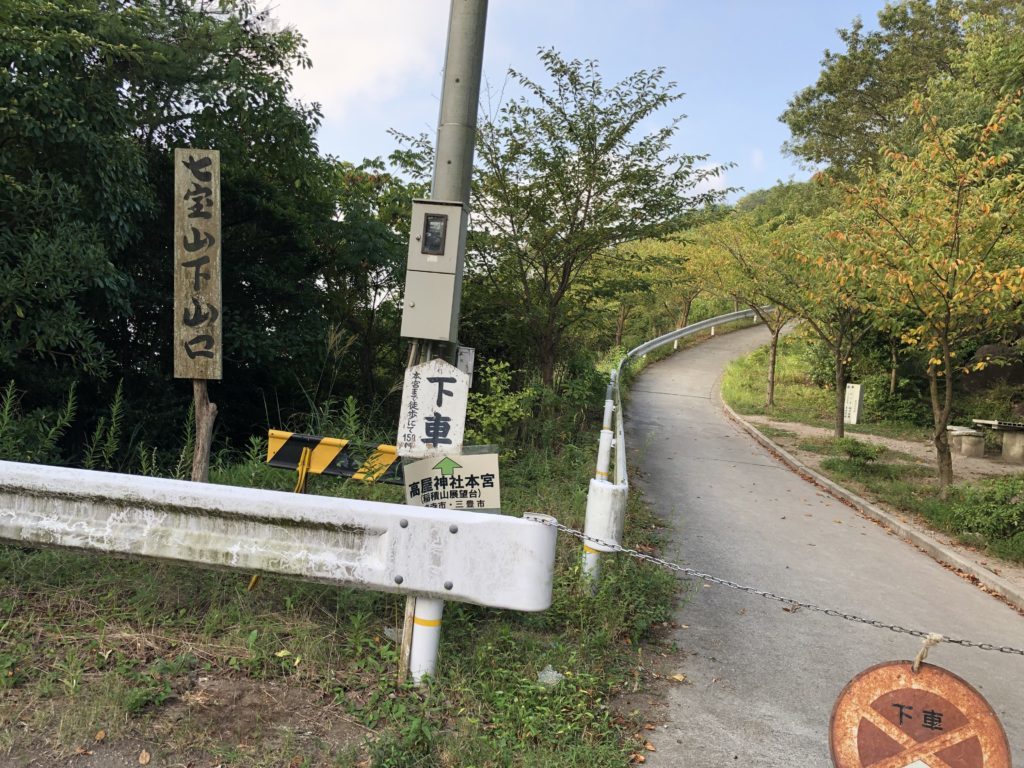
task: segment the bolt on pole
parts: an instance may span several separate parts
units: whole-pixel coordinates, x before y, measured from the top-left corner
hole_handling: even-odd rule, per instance
[[[452,0],[451,4],[431,195],[431,200],[461,202],[467,210],[469,205],[488,0]],[[407,608],[399,675],[402,680],[407,670],[418,685],[425,675],[434,675],[444,601],[425,598],[411,598]],[[454,361],[457,340],[451,337],[442,353],[438,342],[414,339],[409,358],[409,368],[443,354]],[[455,278],[454,296],[461,296],[461,272]],[[458,317],[454,317],[452,327],[457,328]],[[456,299],[454,313],[459,311]]]

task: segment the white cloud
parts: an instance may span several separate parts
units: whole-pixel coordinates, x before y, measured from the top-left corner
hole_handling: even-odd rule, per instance
[[[751,167],[754,171],[759,172],[763,171],[765,167],[765,154],[762,148],[756,147],[751,151]]]
[[[728,186],[727,181],[727,172],[724,168],[719,170],[718,175],[711,175],[707,176],[694,186],[693,194],[700,194],[715,190],[720,191],[724,190]],[[714,163],[705,163],[700,165],[695,166],[695,170],[702,171],[710,170],[718,166]]]
[[[446,0],[374,0],[368,3],[349,0],[272,0],[271,12],[281,26],[294,26],[307,40],[312,69],[295,71],[292,78],[295,96],[303,101],[320,103],[328,120],[349,121],[358,119],[360,111],[392,101],[405,94],[439,93],[449,4]]]

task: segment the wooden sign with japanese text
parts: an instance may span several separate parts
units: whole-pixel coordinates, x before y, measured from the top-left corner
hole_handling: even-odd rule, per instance
[[[468,375],[442,359],[435,359],[408,369],[405,374],[397,443],[397,454],[404,457],[421,457],[460,452],[463,444],[468,396]]]
[[[221,380],[222,374],[221,212],[219,151],[215,150],[174,149],[174,377],[181,378]]]
[[[841,693],[833,711],[830,732],[830,747],[835,768],[1010,768],[1010,751],[1006,735],[993,709],[975,689],[953,673],[930,664],[922,664],[915,673],[909,660],[879,664],[856,676]]]

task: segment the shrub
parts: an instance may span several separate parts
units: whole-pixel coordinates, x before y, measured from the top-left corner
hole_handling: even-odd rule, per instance
[[[843,437],[835,440],[834,447],[837,453],[843,454],[853,464],[865,465],[878,459],[884,451],[884,447],[869,443],[862,442],[852,438]]]
[[[0,395],[0,459],[47,464],[63,464],[57,443],[74,420],[77,404],[74,386],[69,391],[64,406],[58,410],[48,409],[38,409],[25,413],[20,409],[22,393],[17,390],[12,379]]]
[[[868,419],[873,422],[897,422],[925,426],[931,425],[930,405],[925,398],[926,392],[914,380],[898,377],[895,395],[889,393],[890,379],[886,372],[865,376],[861,381],[864,397],[864,409]]]
[[[951,518],[952,525],[957,533],[979,535],[988,540],[1024,536],[1024,475],[984,481],[961,488],[958,499],[953,506]]]
[[[533,386],[516,392],[512,388],[512,374],[509,363],[488,358],[475,372],[475,387],[469,393],[466,416],[467,420],[466,442],[481,444],[499,444],[504,442],[530,414],[530,406],[536,395]]]

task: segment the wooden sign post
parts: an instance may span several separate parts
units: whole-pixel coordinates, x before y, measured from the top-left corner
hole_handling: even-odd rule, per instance
[[[192,379],[195,399],[195,444],[191,480],[199,482],[208,481],[209,459],[216,406],[208,400],[207,379],[222,379],[222,332],[220,167],[218,150],[174,149],[174,377]]]

